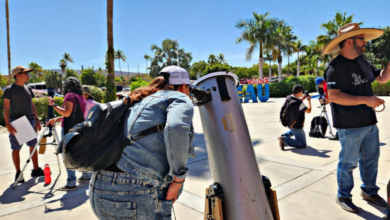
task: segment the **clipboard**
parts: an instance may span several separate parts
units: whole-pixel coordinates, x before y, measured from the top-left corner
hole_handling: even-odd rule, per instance
[[[37,138],[37,134],[33,127],[31,125],[29,121],[26,116],[22,116],[16,120],[11,122],[11,126],[14,127],[17,132],[16,134],[15,132],[15,136],[19,144],[20,145],[21,145],[30,141],[36,138]]]

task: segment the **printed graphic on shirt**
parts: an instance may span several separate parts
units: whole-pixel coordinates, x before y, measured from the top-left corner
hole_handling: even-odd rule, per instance
[[[355,81],[353,82],[352,83],[352,84],[357,85],[364,84],[362,83],[366,83],[369,81],[365,79],[361,79],[361,78],[360,74],[359,76],[355,73],[353,73],[352,76],[353,77]]]

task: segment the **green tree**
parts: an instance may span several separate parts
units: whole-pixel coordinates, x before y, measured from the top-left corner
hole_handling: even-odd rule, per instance
[[[219,63],[223,64],[227,64],[227,61],[223,58],[226,56],[222,53],[220,53],[217,58]]]
[[[246,53],[246,60],[249,61],[252,57],[254,50],[259,46],[259,78],[263,79],[263,51],[265,48],[273,46],[272,40],[272,34],[279,25],[280,21],[274,18],[268,18],[270,14],[268,11],[264,15],[253,12],[254,19],[246,20],[243,19],[236,24],[235,26],[243,31],[240,37],[237,38],[236,43],[240,43],[243,41],[247,41],[250,45]]]
[[[217,57],[215,55],[211,54],[210,54],[208,58],[208,64],[211,65],[211,66],[219,63]]]
[[[93,68],[88,67],[81,71],[81,74],[80,79],[82,84],[84,85],[88,85],[99,86],[98,83],[97,75]]]
[[[198,62],[193,63],[190,69],[190,73],[189,71],[190,77],[192,79],[196,79],[197,75],[202,75],[202,73],[209,65],[203,60]]]
[[[45,83],[47,88],[52,87],[54,88],[56,92],[60,89],[60,93],[62,93],[62,75],[59,73],[54,71],[48,70],[44,70],[44,74],[43,74],[45,79]]]
[[[143,58],[146,60],[146,73],[148,73],[147,69],[148,71],[148,60],[151,60],[153,58],[147,54],[145,54]]]
[[[115,59],[119,61],[118,62],[120,70],[121,75],[123,78],[123,76],[120,65],[120,61],[121,59],[124,63],[125,62],[127,58],[126,57],[123,51],[121,50],[116,50],[115,55]]]
[[[211,66],[207,66],[207,68],[203,71],[203,75],[204,75],[215,72],[222,71],[230,71],[232,69],[229,65],[225,64],[219,64],[219,63]]]
[[[271,47],[273,48],[268,48],[262,53],[265,55],[264,59],[265,61],[269,61],[269,65],[268,66],[269,70],[268,77],[269,75],[269,79],[271,82],[272,72],[272,66],[271,62],[275,62],[277,60],[278,56],[278,51],[276,47]]]
[[[378,38],[368,42],[366,47],[367,49],[365,53],[366,56],[372,63],[377,65],[384,69],[386,65],[390,60],[390,26],[383,28],[384,32],[382,36]]]
[[[80,78],[76,71],[72,69],[66,69],[65,75],[65,79],[69,77],[75,77],[79,79]]]
[[[43,82],[44,80],[43,72],[44,72],[41,66],[34,62],[30,62],[32,63],[28,63],[28,67],[33,70],[32,71],[31,74],[32,76],[29,81],[30,83]]]
[[[69,54],[65,52],[63,55],[63,59],[65,62],[65,68],[68,67],[68,62],[74,63],[73,59],[70,54]]]
[[[170,39],[165,39],[162,43],[161,48],[155,44],[151,45],[151,49],[154,53],[154,57],[151,63],[150,70],[150,75],[154,77],[157,76],[158,72],[163,68],[167,66],[175,65],[179,65],[188,71],[189,71],[190,67],[190,63],[192,60],[192,55],[190,52],[186,52],[183,48],[179,50],[179,46],[178,42]]]
[[[341,27],[345,25],[353,22],[354,14],[347,16],[346,11],[343,12],[345,13],[336,12],[336,14],[333,19],[321,24],[320,28],[325,30],[327,34],[317,36],[317,40],[322,50],[332,39],[333,39],[338,36],[338,31]],[[363,24],[363,22],[358,22],[359,25]],[[332,58],[336,55],[332,54],[331,56]]]
[[[114,59],[115,57],[113,43],[113,0],[107,0],[107,37],[108,49],[106,53],[106,67],[108,74],[106,82],[106,88],[105,101],[107,102],[116,100],[116,88],[114,82],[115,73],[114,64]]]
[[[300,52],[304,52],[307,46],[302,43],[302,40],[297,40],[299,41],[295,42],[295,47],[298,49],[296,50],[298,58],[297,59],[297,76],[300,76],[300,70],[299,55]]]

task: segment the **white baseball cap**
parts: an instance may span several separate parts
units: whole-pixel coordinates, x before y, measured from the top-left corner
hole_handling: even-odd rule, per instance
[[[186,84],[190,84],[189,74],[188,73],[184,68],[177,66],[169,66],[164,68],[160,71],[159,76],[163,76],[168,73],[169,74],[168,83],[168,84],[173,85],[182,85],[183,83]]]

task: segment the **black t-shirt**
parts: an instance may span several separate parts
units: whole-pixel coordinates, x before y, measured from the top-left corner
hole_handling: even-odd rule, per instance
[[[26,116],[29,120],[33,120],[34,119],[34,115],[32,105],[32,98],[34,98],[35,97],[32,91],[29,87],[25,85],[23,86],[19,86],[15,84],[10,85],[6,87],[6,88],[3,95],[3,99],[9,99],[10,101],[10,119],[17,119],[23,116]]]
[[[351,60],[339,55],[330,63],[324,75],[325,81],[327,82],[328,90],[333,89],[341,90],[341,92],[356,96],[372,96],[373,93],[370,81],[366,79],[366,75],[363,71],[358,62],[357,59]],[[363,105],[349,106],[342,105],[331,102],[331,106],[333,118],[333,126],[336,128],[340,128],[344,129],[349,128],[355,128],[369,126],[373,125],[377,123],[376,115],[372,108],[364,104]],[[375,78],[380,75],[381,70],[370,64],[370,68],[371,68]]]
[[[297,118],[296,122],[291,126],[292,128],[301,129],[304,127],[305,117],[305,112],[307,108],[301,99],[298,98],[294,96],[291,96],[291,100],[295,100],[292,102],[290,102],[290,107],[292,112],[294,116],[294,118]]]

